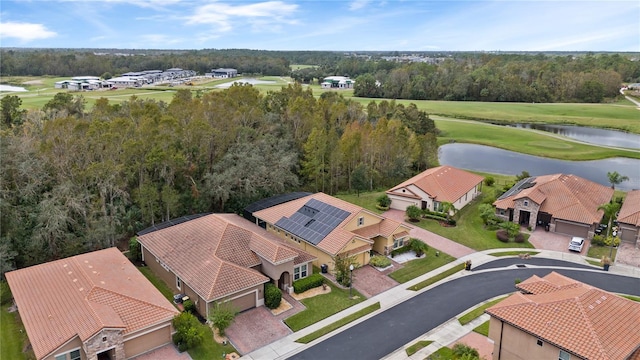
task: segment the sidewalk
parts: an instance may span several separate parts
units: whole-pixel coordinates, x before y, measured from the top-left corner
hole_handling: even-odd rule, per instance
[[[444,282],[464,276],[471,273],[462,270],[446,278],[419,291],[411,291],[406,289],[429,278],[459,265],[470,259],[474,267],[498,259],[488,254],[499,252],[533,250],[529,249],[516,248],[514,249],[495,249],[478,252],[464,256],[448,264],[377,295],[329,317],[297,332],[289,335],[251,353],[245,355],[240,359],[249,360],[285,359],[331,336],[371,317]],[[408,346],[420,340],[434,340],[434,343],[419,351],[411,357],[407,356],[404,348],[388,355],[385,359],[422,359],[443,346],[447,346],[472,331],[473,328],[483,322],[477,319],[464,326],[459,325],[456,317],[420,337],[409,342]],[[380,309],[317,339],[307,345],[295,342],[299,338],[312,333],[376,302],[380,302]],[[585,257],[575,254],[544,250],[534,250],[539,252],[535,257],[556,259],[586,264]],[[640,268],[617,264],[609,269],[611,273],[640,278]],[[603,271],[599,268],[594,267],[593,271]]]

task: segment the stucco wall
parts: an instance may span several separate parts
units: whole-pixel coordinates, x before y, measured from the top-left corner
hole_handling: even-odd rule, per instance
[[[550,344],[543,341],[541,346],[537,344],[538,338],[520,330],[506,323],[501,329],[501,321],[491,317],[489,336],[494,342],[493,359],[508,360],[548,359],[558,359],[560,349]],[[571,359],[576,359],[573,355]],[[502,339],[499,338],[502,334]]]
[[[361,211],[352,219],[346,224],[344,225],[343,229],[349,231],[353,231],[358,229],[364,227],[376,224],[383,220],[379,217],[367,212]],[[358,226],[358,219],[363,217],[363,224]]]
[[[293,277],[294,262],[293,260],[283,263],[284,264],[275,265],[266,260],[262,260],[261,272],[269,277],[275,281],[276,285],[282,273],[287,272]],[[289,286],[293,286],[290,282]]]
[[[82,342],[77,335],[75,338],[67,343],[56,350],[52,352],[52,354],[42,359],[47,360],[55,360],[55,356],[70,352],[71,351],[76,349],[80,349],[81,356],[82,360],[86,360],[87,358],[82,348]]]

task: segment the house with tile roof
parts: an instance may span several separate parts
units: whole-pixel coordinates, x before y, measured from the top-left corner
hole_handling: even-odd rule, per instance
[[[208,214],[194,218],[190,217],[187,221],[172,221],[164,226],[158,226],[149,231],[139,232],[138,240],[141,245],[143,260],[151,270],[166,282],[176,294],[185,294],[191,299],[201,315],[207,317],[216,302],[229,302],[236,310],[241,311],[264,305],[264,283],[273,282],[284,290],[288,290],[294,280],[308,276],[312,273],[311,262],[315,260],[314,256],[296,247],[287,244],[276,236],[251,222],[235,214]]]
[[[496,208],[496,215],[506,221],[512,221],[521,225],[535,230],[538,225],[544,226],[548,225],[550,231],[568,235],[589,238],[593,237],[597,225],[602,219],[604,212],[597,207],[609,202],[612,198],[614,190],[607,186],[602,185],[574,175],[560,174],[553,174],[526,178],[520,181],[496,200],[493,204]]]
[[[6,277],[30,342],[37,359],[56,360],[70,360],[107,358],[117,360],[130,358],[171,343],[172,328],[171,321],[179,312],[142,274],[117,248],[110,248],[54,261],[6,273]]]
[[[490,315],[489,338],[494,342],[493,360],[543,359],[640,360],[640,303],[624,298],[561,275],[554,271],[544,277],[534,276],[515,286],[521,290],[485,311]]]
[[[449,166],[445,165],[429,169],[409,179],[387,191],[386,193],[391,200],[390,208],[405,211],[408,206],[414,205],[424,210],[440,211],[441,207],[441,203],[446,202],[453,204],[456,209],[460,210],[481,193],[482,183],[484,179],[482,176]]]
[[[640,190],[634,190],[627,193],[627,194],[617,217],[618,225],[620,229],[620,239],[638,245],[640,236]]]
[[[319,266],[325,264],[333,270],[333,258],[337,256],[347,256],[354,257],[356,263],[362,265],[368,264],[372,250],[381,254],[389,254],[392,250],[403,246],[409,238],[409,227],[401,223],[374,213],[350,203],[323,193],[316,193],[263,209],[253,213],[257,223],[278,236],[286,242],[315,256],[314,265]]]

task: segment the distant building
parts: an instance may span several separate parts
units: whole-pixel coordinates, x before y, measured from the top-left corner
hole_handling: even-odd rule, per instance
[[[331,76],[324,78],[321,84],[322,89],[351,89],[354,87],[355,81],[345,76]]]
[[[106,81],[111,84],[115,87],[139,87],[147,83],[146,78],[139,76],[123,76],[119,77],[114,77]]]
[[[238,75],[237,69],[229,68],[219,68],[218,69],[214,69],[211,73],[207,73],[206,76],[210,76],[210,77],[222,79],[229,78],[237,77]]]

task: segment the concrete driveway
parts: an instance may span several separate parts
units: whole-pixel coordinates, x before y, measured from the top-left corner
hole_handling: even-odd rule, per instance
[[[615,260],[615,264],[621,264],[628,265],[636,267],[640,267],[640,246],[634,244],[629,242],[621,242],[617,252]]]
[[[571,236],[552,232],[548,232],[543,229],[537,229],[532,232],[529,238],[529,242],[537,249],[550,250],[561,252],[577,254],[577,252],[569,251],[568,248],[571,238]],[[582,251],[578,254],[586,256],[590,245],[590,240],[586,239]]]

